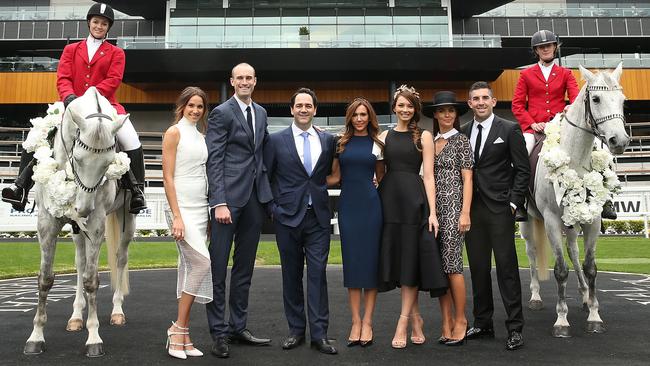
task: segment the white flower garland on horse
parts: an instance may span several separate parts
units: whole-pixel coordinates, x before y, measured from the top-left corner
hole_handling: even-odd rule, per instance
[[[569,168],[570,158],[566,152],[561,149],[560,144],[562,122],[564,118],[560,118],[555,122],[547,123],[545,130],[546,138],[540,156],[548,171],[546,178],[554,185],[557,196],[557,200],[564,208],[562,219],[566,226],[571,226],[578,223],[583,224],[591,224],[596,217],[600,216],[603,204],[621,189],[621,184],[615,172],[610,169],[613,158],[610,152],[596,146],[591,154],[591,170],[581,177],[574,169]]]
[[[47,138],[51,131],[62,123],[64,107],[62,101],[48,105],[47,114],[44,118],[38,117],[30,120],[33,126],[22,146],[28,152],[34,152],[37,163],[34,167],[33,179],[44,191],[44,207],[55,217],[60,218],[64,216],[74,220],[77,216],[74,210],[73,205],[77,190],[70,162],[66,162],[65,168],[59,167],[53,156],[53,151]],[[124,153],[119,151],[115,156],[104,177],[102,184],[106,181],[117,179],[129,170],[130,158]],[[113,109],[114,119],[118,118],[116,113]]]

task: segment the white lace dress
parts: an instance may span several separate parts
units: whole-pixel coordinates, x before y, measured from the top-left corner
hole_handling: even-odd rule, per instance
[[[180,133],[180,139],[177,147],[174,177],[178,207],[185,227],[184,240],[177,242],[179,254],[178,265],[177,298],[184,292],[195,296],[195,302],[204,304],[212,301],[212,289],[210,257],[207,246],[207,227],[209,219],[209,211],[207,193],[207,185],[206,164],[208,153],[204,137],[198,130],[195,124],[183,118],[176,125]],[[173,216],[168,206],[164,213],[171,231]]]

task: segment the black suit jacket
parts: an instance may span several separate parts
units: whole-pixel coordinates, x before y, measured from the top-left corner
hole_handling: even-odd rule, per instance
[[[335,150],[335,144],[334,137],[329,133],[317,131],[320,140],[322,152],[312,171],[311,175],[307,174],[296,149],[292,128],[291,127],[270,135],[264,149],[264,162],[267,169],[273,195],[273,200],[270,205],[274,220],[290,227],[297,227],[302,221],[307,210],[309,193],[312,200],[312,207],[320,225],[324,228],[329,228],[331,216],[329,206],[329,198],[327,189],[326,178],[331,172],[332,162]]]
[[[489,209],[495,213],[502,212],[511,202],[520,208],[524,205],[530,177],[530,165],[524,139],[519,124],[499,117],[495,115],[481,155],[478,161],[474,163],[473,174],[474,191],[479,193],[480,198],[484,200]],[[473,120],[460,129],[469,139],[473,124]]]

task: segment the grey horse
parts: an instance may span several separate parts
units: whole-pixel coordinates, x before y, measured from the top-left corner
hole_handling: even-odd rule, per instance
[[[534,199],[530,200],[528,208],[531,220],[521,225],[521,233],[526,242],[526,249],[530,262],[531,284],[531,297],[528,308],[539,311],[543,306],[539,291],[539,279],[548,279],[546,248],[549,242],[555,258],[554,275],[558,285],[558,300],[556,306],[557,317],[552,333],[554,337],[570,337],[570,325],[567,319],[566,287],[569,270],[563,255],[562,242],[562,232],[566,234],[568,254],[577,276],[583,308],[589,312],[586,328],[587,332],[600,333],[606,332],[606,328],[599,314],[599,306],[596,294],[596,281],[597,269],[595,261],[596,242],[600,232],[601,218],[596,216],[592,223],[566,227],[562,220],[563,208],[558,206],[554,187],[546,178],[548,170],[540,160],[536,170]],[[591,153],[595,142],[605,144],[613,154],[623,154],[630,140],[626,132],[623,108],[625,97],[619,82],[622,72],[622,62],[614,71],[594,73],[580,66],[580,72],[586,82],[576,99],[568,108],[564,114],[558,114],[553,122],[562,118],[560,146],[570,157],[569,167],[577,172],[580,177],[591,169]],[[580,265],[577,237],[581,229],[584,236],[584,264]]]
[[[83,329],[82,313],[86,304],[85,293],[88,304],[86,354],[90,358],[104,355],[102,339],[99,335],[96,298],[99,285],[98,262],[101,244],[106,233],[109,264],[111,268],[111,281],[114,291],[111,323],[119,325],[125,322],[122,306],[123,297],[128,293],[128,246],[135,231],[135,216],[122,206],[130,201],[123,190],[118,190],[117,181],[105,179],[105,175],[115,156],[116,134],[129,115],[117,115],[109,102],[92,86],[85,94],[70,103],[64,114],[54,140],[53,156],[59,167],[65,167],[68,161],[72,168],[77,191],[74,201],[74,220],[82,229],[72,236],[76,247],[77,288],[73,313],[67,325],[67,330],[74,331]],[[47,319],[46,304],[48,293],[54,282],[53,262],[58,234],[64,225],[73,221],[66,217],[56,218],[45,208],[46,190],[37,183],[38,220],[37,228],[41,251],[41,264],[38,279],[39,301],[33,324],[33,330],[24,348],[24,354],[40,354],[45,350],[44,327]]]

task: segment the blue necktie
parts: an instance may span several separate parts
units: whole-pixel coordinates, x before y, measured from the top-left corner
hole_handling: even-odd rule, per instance
[[[311,175],[312,171],[311,149],[310,147],[309,134],[308,132],[304,132],[300,134],[303,138],[303,164],[306,171],[308,175]]]

